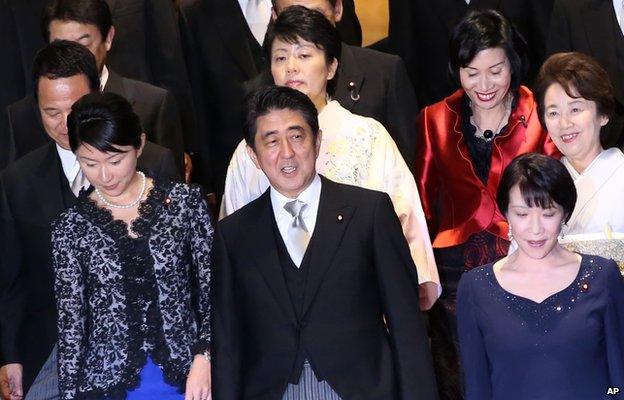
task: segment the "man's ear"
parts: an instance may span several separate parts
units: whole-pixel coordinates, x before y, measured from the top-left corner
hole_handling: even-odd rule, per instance
[[[315,144],[317,156],[320,152],[320,149],[322,141],[322,131],[323,130],[319,129],[317,134]]]
[[[329,65],[328,68],[327,82],[328,81],[334,78],[335,75],[338,67],[338,61],[335,57]]]
[[[105,38],[104,39],[107,52],[111,50],[115,34],[115,30],[114,26],[111,26]]]
[[[333,11],[334,19],[336,23],[340,22],[341,19],[343,14],[343,5],[342,0],[336,0],[336,3],[334,7],[333,6]]]
[[[247,153],[256,167],[256,168],[261,170],[261,168],[257,158],[257,156],[254,149],[251,146],[247,145],[246,144],[246,149]]]
[[[137,157],[138,159],[141,155],[146,143],[146,134],[142,132],[140,137],[141,143],[139,148],[137,151]]]

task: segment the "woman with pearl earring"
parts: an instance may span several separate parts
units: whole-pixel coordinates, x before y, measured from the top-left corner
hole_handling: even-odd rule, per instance
[[[577,400],[619,398],[609,395],[608,388],[619,387],[624,380],[624,280],[615,262],[601,257],[570,252],[559,244],[562,222],[569,220],[577,199],[574,182],[561,162],[547,156],[531,153],[516,157],[505,170],[498,187],[497,204],[508,220],[517,250],[500,260],[464,273],[459,284],[457,302],[458,327],[461,357],[464,368],[467,400],[487,400],[564,399]]]

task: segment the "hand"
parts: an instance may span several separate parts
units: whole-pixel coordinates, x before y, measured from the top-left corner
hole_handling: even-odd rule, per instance
[[[22,370],[23,372],[22,364],[12,363],[0,367],[0,396],[5,400],[20,400],[23,398],[22,381]]]
[[[191,180],[192,173],[193,169],[193,165],[191,156],[187,153],[185,151],[184,156],[184,181],[188,184]]]
[[[211,400],[211,363],[202,355],[196,355],[192,364],[187,380],[186,385],[185,400]]]
[[[420,307],[421,311],[426,311],[430,309],[436,301],[438,297],[438,293],[437,284],[431,281],[427,281],[419,285],[419,299]]]

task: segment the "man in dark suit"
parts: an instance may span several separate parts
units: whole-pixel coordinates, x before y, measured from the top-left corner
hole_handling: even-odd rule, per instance
[[[619,1],[619,17],[614,8],[614,1],[610,0],[557,0],[554,4],[547,47],[547,51],[549,55],[559,52],[577,51],[582,52],[591,56],[601,63],[608,73],[614,88],[616,100],[616,111],[601,132],[603,146],[623,148],[624,144],[624,36],[623,32],[624,20],[624,12]]]
[[[74,156],[69,149],[66,119],[74,102],[87,93],[99,90],[99,75],[94,56],[83,46],[70,41],[56,41],[38,52],[34,65],[36,95],[45,131],[52,141],[14,161],[0,176],[0,241],[13,244],[3,250],[0,262],[0,360],[0,388],[4,397],[21,394],[31,389],[26,399],[52,399],[58,392],[53,348],[57,339],[50,238],[50,224],[61,212],[75,203],[77,192],[88,185]],[[138,162],[140,167],[160,176],[171,178],[177,174],[171,151],[152,143],[146,146]]]
[[[343,43],[340,60],[333,97],[345,108],[356,114],[374,118],[384,125],[394,140],[407,164],[412,167],[415,149],[415,120],[418,110],[415,95],[403,61],[399,57]],[[319,11],[335,26],[341,20],[343,11],[342,0],[273,0],[274,17],[289,6],[300,5]],[[245,86],[252,88],[273,82],[269,71],[265,71]]]
[[[121,77],[106,67],[107,53],[111,49],[115,35],[115,29],[112,25],[112,18],[107,4],[102,0],[58,0],[45,10],[42,23],[47,41],[59,40],[74,40],[84,45],[95,55],[100,73],[103,90],[119,94],[128,99],[139,116],[149,140],[168,148],[174,153],[181,174],[184,169],[184,140],[180,120],[175,101],[168,91],[146,83]],[[13,160],[21,156],[47,142],[48,138],[41,133],[35,98],[28,96],[8,107],[9,129],[9,161]]]
[[[121,75],[128,78],[150,83],[154,85],[168,90],[175,98],[183,127],[185,151],[197,151],[196,143],[197,127],[191,89],[183,53],[176,10],[172,0],[106,0],[111,12],[115,29],[115,41],[107,56],[107,64]]]
[[[189,82],[183,55],[176,12],[171,0],[106,0],[111,11],[116,32],[114,45],[108,55],[107,64],[122,76],[150,83],[168,90],[175,98],[179,110],[183,128],[185,150],[196,151],[197,129]],[[32,61],[37,50],[45,45],[41,32],[41,15],[45,6],[52,4],[55,0],[0,0],[0,47],[5,58],[12,61],[0,64],[0,111],[30,92]],[[0,130],[7,128],[5,112],[0,112]],[[0,168],[8,163],[2,157],[7,155],[0,151]],[[0,140],[7,139],[5,135],[0,135]],[[5,148],[0,141],[0,149]]]
[[[464,0],[389,0],[390,21],[389,30],[389,45],[392,51],[404,59],[416,91],[416,96],[421,107],[433,104],[453,93],[458,88],[448,74],[448,50],[450,34],[457,22],[471,10],[488,8],[500,11],[514,23],[529,45],[530,70],[526,82],[532,81],[544,58],[546,37],[553,0],[472,0],[468,1]]]
[[[250,157],[267,176],[271,186],[261,197],[221,221],[217,229],[216,259],[213,270],[212,337],[213,399],[218,400],[252,399],[327,400],[356,398],[366,400],[437,399],[428,343],[419,312],[418,281],[405,239],[389,198],[386,194],[332,182],[318,175],[314,168],[321,141],[315,106],[307,96],[291,88],[273,86],[254,90],[245,103],[244,131]]]

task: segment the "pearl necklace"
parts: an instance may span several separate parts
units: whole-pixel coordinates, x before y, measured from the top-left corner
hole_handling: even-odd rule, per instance
[[[135,206],[140,202],[144,195],[146,190],[147,184],[147,180],[145,174],[140,171],[136,171],[142,178],[142,185],[141,190],[139,196],[135,200],[128,204],[122,205],[109,202],[101,193],[97,187],[95,189],[96,194],[102,203],[108,207],[112,208],[121,209],[127,209],[131,208]]]

